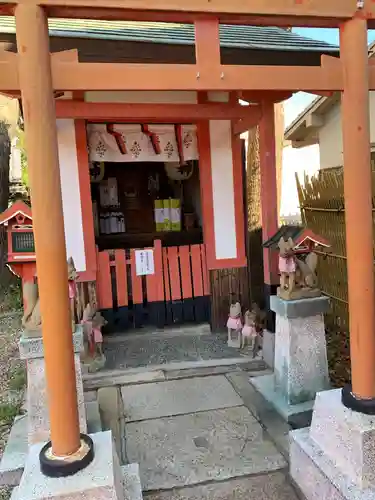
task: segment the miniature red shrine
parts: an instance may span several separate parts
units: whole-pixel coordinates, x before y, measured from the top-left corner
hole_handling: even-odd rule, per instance
[[[8,248],[8,259],[7,264],[10,270],[16,275],[22,279],[22,283],[34,281],[36,274],[36,260],[33,231],[32,222],[32,214],[31,209],[28,205],[21,201],[16,201],[13,205],[3,212],[0,216],[0,225],[7,226]]]
[[[331,246],[327,239],[321,236],[316,234],[308,228],[302,226],[284,225],[269,239],[263,243],[263,247],[272,250],[277,250],[279,241],[282,237],[285,240],[292,239],[294,244],[293,249],[294,254],[304,254],[312,252],[316,247],[320,246],[328,249]]]

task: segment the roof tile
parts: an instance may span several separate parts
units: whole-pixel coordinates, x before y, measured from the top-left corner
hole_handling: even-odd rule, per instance
[[[49,28],[51,36],[87,38],[98,39],[98,38],[168,44],[190,45],[194,44],[194,29],[193,25],[166,23],[134,22],[124,21],[106,21],[71,19],[49,19]],[[235,48],[267,50],[300,51],[315,51],[326,52],[337,51],[338,47],[325,42],[303,37],[295,33],[276,27],[243,26],[235,25],[220,25],[220,41],[222,47]],[[15,33],[15,23],[13,17],[0,17],[0,33]]]

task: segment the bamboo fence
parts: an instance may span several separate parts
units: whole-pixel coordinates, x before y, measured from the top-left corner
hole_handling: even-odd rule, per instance
[[[348,301],[346,255],[344,190],[343,181],[343,167],[338,167],[333,169],[321,170],[317,176],[311,178],[305,177],[303,185],[296,176],[299,200],[301,211],[302,223],[314,232],[328,239],[332,247],[325,251],[318,252],[320,256],[318,264],[318,278],[321,289],[331,300],[331,308],[326,320],[329,327],[347,332],[349,328],[348,319]],[[373,204],[375,208],[375,160],[371,161],[372,172]],[[373,222],[375,231],[375,209],[373,208]]]

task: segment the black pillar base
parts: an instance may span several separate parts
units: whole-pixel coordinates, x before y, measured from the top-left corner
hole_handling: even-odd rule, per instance
[[[279,285],[274,285],[264,284],[265,309],[266,313],[266,323],[267,330],[273,333],[275,332],[275,314],[270,308],[270,299],[271,295],[276,295],[277,293],[277,289]]]
[[[74,457],[69,457],[69,460],[54,458],[49,458],[46,454],[52,447],[52,443],[48,442],[41,450],[39,456],[41,471],[45,476],[52,478],[58,478],[71,476],[86,468],[94,459],[94,447],[92,439],[88,436],[84,434],[80,435],[81,442],[87,445],[88,449],[85,453],[78,452],[75,460]]]
[[[371,399],[360,399],[355,396],[352,392],[352,387],[349,383],[348,385],[344,386],[342,390],[342,404],[346,407],[354,411],[365,414],[370,415],[375,415],[375,398]]]

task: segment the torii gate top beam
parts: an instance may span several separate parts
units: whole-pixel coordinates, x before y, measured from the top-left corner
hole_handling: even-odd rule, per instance
[[[0,2],[0,13],[12,15],[16,4],[37,4],[46,8],[49,17],[58,17],[129,20],[176,22],[191,23],[199,19],[215,17],[220,23],[233,24],[293,26],[310,26],[333,27],[357,15],[364,17],[370,23],[375,21],[375,3],[371,0],[230,0],[188,0],[152,0],[94,0],[18,0],[11,2]]]

